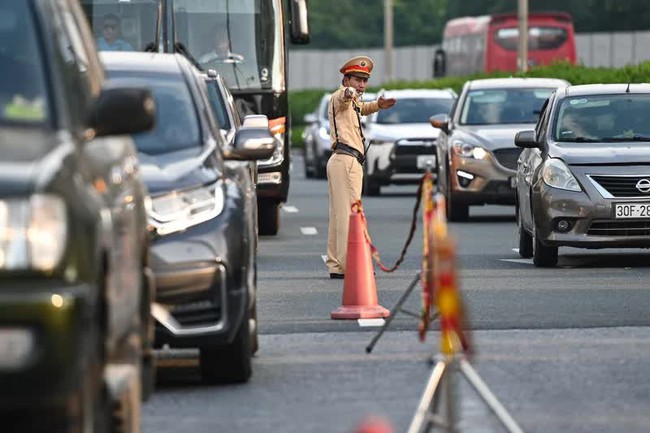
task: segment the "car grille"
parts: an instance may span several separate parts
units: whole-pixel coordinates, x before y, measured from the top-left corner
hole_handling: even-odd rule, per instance
[[[587,234],[594,236],[630,236],[628,237],[637,236],[650,236],[650,221],[593,221],[590,227]]]
[[[202,301],[189,303],[172,307],[170,312],[176,321],[181,325],[187,327],[215,324],[221,320],[221,310],[220,306],[216,305],[212,302],[207,300]]]
[[[590,178],[609,193],[613,197],[650,197],[650,194],[641,192],[635,187],[641,179],[650,180],[650,175],[642,176],[605,176],[591,175]]]
[[[423,171],[417,168],[417,156],[422,155],[436,155],[435,139],[403,139],[397,141],[394,150],[393,168],[396,173],[419,173]]]
[[[517,161],[521,153],[522,149],[518,148],[504,148],[494,150],[493,153],[500,165],[512,170],[517,170]]]

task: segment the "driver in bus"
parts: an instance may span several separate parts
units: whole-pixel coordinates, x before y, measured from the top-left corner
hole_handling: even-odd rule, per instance
[[[230,42],[228,38],[227,33],[222,30],[217,30],[215,33],[215,40],[214,47],[208,52],[199,57],[199,63],[206,64],[215,62],[230,63],[241,63],[245,60],[243,55],[230,52]]]
[[[102,29],[102,36],[97,39],[97,46],[99,51],[134,51],[132,45],[128,42],[120,37],[121,29],[119,16],[113,14],[108,14],[103,17],[101,29]]]

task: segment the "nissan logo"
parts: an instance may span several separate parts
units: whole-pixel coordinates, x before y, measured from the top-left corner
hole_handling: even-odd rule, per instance
[[[650,192],[650,180],[643,178],[645,179],[640,179],[635,185],[637,189],[638,190],[643,193],[646,193]]]

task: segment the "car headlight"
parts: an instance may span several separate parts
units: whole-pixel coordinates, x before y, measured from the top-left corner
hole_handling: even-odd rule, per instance
[[[218,216],[224,210],[225,198],[223,181],[219,181],[209,187],[202,187],[186,191],[172,193],[152,198],[149,213],[149,224],[151,229],[161,236],[180,231],[202,223]]]
[[[284,151],[286,128],[286,117],[283,117],[269,120],[269,129],[276,141],[276,146],[273,155],[268,159],[259,161],[257,166],[274,166],[280,164],[284,158]]]
[[[578,192],[582,190],[577,181],[568,168],[565,163],[558,159],[552,158],[544,162],[542,169],[542,179],[547,185],[555,188]]]
[[[485,159],[489,152],[481,146],[477,146],[458,140],[453,142],[452,147],[453,152],[457,155],[469,158],[480,159]]]
[[[319,136],[322,140],[326,140],[329,141],[330,139],[330,134],[329,129],[323,126],[322,125],[319,129]]]
[[[67,231],[67,212],[65,204],[61,198],[51,195],[36,194],[27,199],[15,199],[0,200],[0,268],[11,270],[17,270],[34,269],[44,271],[50,271],[56,267],[61,260],[66,247]]]

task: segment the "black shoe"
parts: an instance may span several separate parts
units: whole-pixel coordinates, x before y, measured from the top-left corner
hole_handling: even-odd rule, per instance
[[[330,278],[333,279],[344,279],[344,274],[342,273],[330,273]]]

